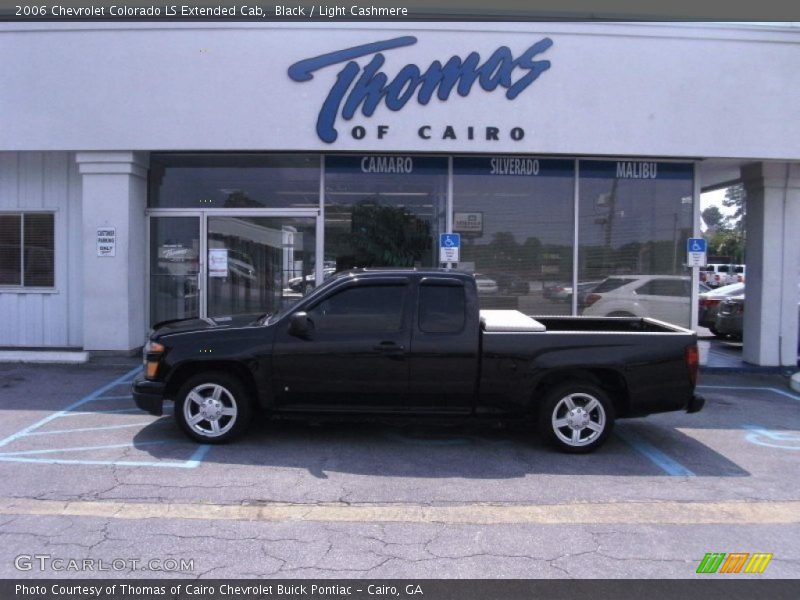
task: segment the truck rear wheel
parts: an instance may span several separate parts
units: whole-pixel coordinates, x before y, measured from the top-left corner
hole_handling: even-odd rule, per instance
[[[175,403],[175,417],[181,429],[192,439],[199,442],[216,444],[230,441],[244,433],[252,417],[252,406],[250,397],[245,388],[236,377],[221,372],[199,373],[189,378],[180,388]]]
[[[575,382],[558,385],[549,391],[542,402],[538,423],[540,434],[547,442],[566,453],[587,453],[593,451],[602,445],[612,432],[615,418],[614,407],[608,396],[600,387],[588,382]]]

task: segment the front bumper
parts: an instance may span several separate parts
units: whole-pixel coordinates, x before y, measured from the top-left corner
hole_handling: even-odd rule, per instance
[[[702,410],[705,404],[705,398],[701,396],[697,395],[693,395],[688,404],[686,410],[687,413],[696,413]]]
[[[142,374],[132,383],[132,393],[136,406],[152,415],[159,416],[163,415],[163,402],[164,382],[145,380]]]

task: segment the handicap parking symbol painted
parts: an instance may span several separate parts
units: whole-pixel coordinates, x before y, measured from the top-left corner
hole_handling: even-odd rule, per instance
[[[790,450],[800,451],[800,434],[793,432],[785,432],[765,429],[758,426],[750,425],[743,427],[750,431],[744,438],[749,442],[760,446]]]

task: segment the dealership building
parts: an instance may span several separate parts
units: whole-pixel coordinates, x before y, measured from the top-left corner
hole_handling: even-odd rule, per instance
[[[698,268],[689,266],[688,240],[701,237],[700,193],[742,181],[747,194],[746,293],[743,360],[761,366],[794,366],[797,360],[800,253],[800,27],[753,24],[416,22],[368,23],[140,22],[0,22],[0,47],[5,58],[0,91],[0,357],[83,358],[90,352],[138,352],[151,325],[164,320],[191,317],[219,319],[238,313],[271,312],[291,303],[335,272],[356,267],[441,266],[440,235],[460,234],[458,267],[475,273],[483,308],[515,308],[529,314],[638,315],[697,328]]]

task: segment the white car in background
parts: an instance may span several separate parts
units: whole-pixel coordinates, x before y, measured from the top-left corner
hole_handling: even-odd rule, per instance
[[[586,316],[622,316],[643,318],[648,317],[687,327],[690,325],[691,287],[691,279],[687,276],[653,275],[620,275],[607,277],[586,297],[586,307],[582,314]]]
[[[479,294],[497,294],[499,291],[499,286],[496,280],[480,273],[474,273],[474,278],[475,276],[477,290]]]
[[[736,283],[744,283],[746,274],[746,265],[736,264],[710,263],[699,269],[699,280],[713,288],[716,288]]]

